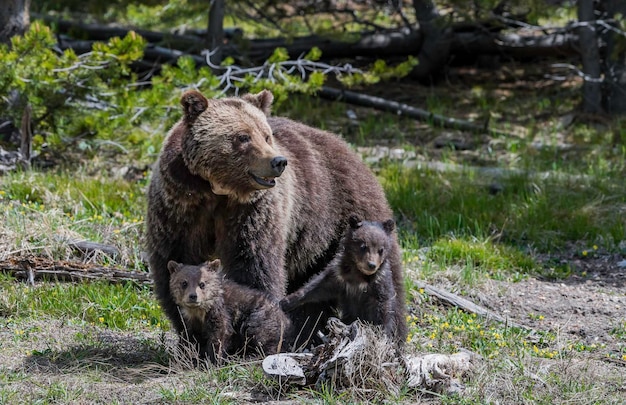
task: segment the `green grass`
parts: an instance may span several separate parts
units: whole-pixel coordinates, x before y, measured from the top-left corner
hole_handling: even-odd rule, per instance
[[[103,257],[100,264],[121,266],[133,270],[147,270],[140,257],[143,248],[141,240],[145,209],[146,179],[132,182],[108,175],[102,167],[79,168],[50,171],[15,172],[3,176],[0,186],[0,232],[4,232],[4,240],[0,241],[0,246],[5,246],[5,255],[11,252],[24,254],[35,252],[53,259],[66,259],[74,255],[66,244],[65,239],[87,240],[113,245],[122,252],[118,258]]]
[[[442,173],[420,169],[409,169],[398,166],[389,166],[381,171],[380,175],[391,205],[400,216],[407,231],[430,243],[444,236],[484,240],[495,235],[501,241],[517,246],[528,246],[544,251],[563,247],[566,243],[581,242],[598,245],[608,249],[616,249],[619,243],[626,238],[626,223],[623,216],[616,218],[613,213],[620,212],[626,205],[626,183],[615,180],[622,174],[616,171],[610,176],[583,176],[569,175],[548,177],[515,175],[494,180],[500,184],[502,191],[494,194],[489,191],[489,179],[481,178],[478,172]]]
[[[0,314],[8,326],[20,318],[67,317],[81,323],[114,329],[125,330],[136,328],[155,328],[169,331],[169,323],[158,306],[149,287],[136,285],[130,282],[121,284],[111,284],[107,282],[79,283],[42,283],[34,287],[22,283],[18,283],[10,276],[0,275],[0,283],[3,293],[0,299]],[[28,338],[29,331],[16,327],[13,334],[16,339]]]

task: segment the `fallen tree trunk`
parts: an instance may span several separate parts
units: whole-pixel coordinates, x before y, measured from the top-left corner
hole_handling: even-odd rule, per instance
[[[402,103],[373,96],[358,93],[346,90],[342,90],[324,86],[316,93],[321,97],[332,100],[345,102],[361,106],[374,108],[383,111],[385,111],[427,122],[435,126],[472,132],[472,133],[489,134],[496,136],[505,136],[509,134],[496,129],[488,128],[488,121],[481,125],[440,115],[415,107]]]
[[[266,60],[279,47],[284,47],[292,58],[307,52],[313,47],[318,47],[322,52],[323,59],[364,57],[379,58],[394,56],[418,55],[423,45],[425,35],[420,31],[405,28],[378,32],[362,32],[356,41],[343,41],[317,35],[306,36],[289,39],[279,38],[237,40],[243,32],[237,29],[223,30],[226,40],[222,49],[223,57],[229,56],[239,60],[246,60],[258,63]],[[481,54],[500,55],[516,59],[562,55],[574,55],[578,53],[577,48],[578,38],[576,34],[562,33],[526,36],[514,34],[505,34],[477,28],[472,31],[452,32],[449,37],[448,57],[456,60],[476,57]],[[160,53],[168,50],[176,55],[177,51],[198,56],[205,47],[203,38],[195,35],[182,35],[142,30],[134,30],[145,39]],[[76,41],[68,36],[74,33],[80,33],[82,38],[91,41],[102,41],[117,36],[124,36],[131,30],[123,28],[105,26],[94,24],[84,24],[44,17],[45,21],[55,23],[59,32],[65,35],[65,43],[71,45]],[[80,41],[83,46],[86,42]]]
[[[0,261],[0,271],[11,275],[19,279],[23,279],[33,284],[35,280],[47,280],[77,282],[103,280],[111,283],[132,282],[140,284],[151,284],[152,282],[147,272],[140,272],[130,271],[118,268],[97,266],[78,262],[62,261],[56,261],[39,257],[31,257],[27,258],[12,258]]]

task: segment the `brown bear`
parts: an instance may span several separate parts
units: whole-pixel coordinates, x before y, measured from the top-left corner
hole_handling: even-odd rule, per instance
[[[274,354],[287,347],[291,338],[291,322],[281,309],[261,292],[238,284],[225,278],[220,268],[220,259],[198,265],[186,265],[171,261],[167,262],[170,273],[170,289],[174,301],[179,307],[181,319],[185,326],[181,340],[197,345],[201,357],[210,359],[214,363],[228,355],[242,355],[258,353]]]
[[[149,186],[146,236],[150,268],[156,295],[176,330],[183,331],[177,307],[170,295],[168,260],[197,264],[212,258],[220,258],[229,279],[266,293],[269,298],[277,302],[288,292],[296,291],[312,276],[323,270],[335,254],[351,213],[373,220],[384,220],[393,216],[380,184],[369,169],[344,141],[335,135],[285,118],[268,117],[273,97],[268,90],[238,98],[208,99],[195,90],[182,95],[183,117],[170,131],[165,140]],[[406,334],[404,288],[399,246],[395,236],[390,245],[389,261],[396,298],[398,335]],[[301,336],[309,336],[317,319],[323,319],[317,325],[324,325],[325,308],[305,305],[291,315],[297,329],[307,325]]]
[[[392,278],[390,254],[394,239],[395,222],[391,219],[381,222],[360,221],[357,216],[352,216],[349,221],[350,225],[347,230],[336,255],[323,272],[315,276],[300,289],[284,298],[280,304],[283,310],[290,312],[304,304],[317,303],[331,303],[338,310],[340,319],[347,324],[360,320],[381,326],[386,334],[401,346],[406,338],[397,334],[403,330],[398,324],[397,313],[405,315],[401,308],[397,308],[396,295]]]

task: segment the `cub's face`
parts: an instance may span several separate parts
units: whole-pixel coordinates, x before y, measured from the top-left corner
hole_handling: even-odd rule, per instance
[[[190,171],[209,181],[215,194],[230,196],[243,202],[249,200],[255,191],[273,188],[286,167],[287,161],[276,147],[271,129],[265,115],[269,112],[273,96],[268,90],[255,95],[247,95],[242,98],[230,98],[215,100],[208,100],[198,92],[192,91],[184,94],[181,100],[185,114],[183,121],[187,124],[189,132],[183,144],[183,158]]]
[[[364,275],[370,276],[376,273],[385,262],[390,246],[390,240],[395,224],[393,220],[382,222],[359,221],[351,218],[350,225],[346,240],[345,253],[349,255],[354,264],[355,268]]]
[[[201,309],[205,309],[213,305],[214,301],[221,293],[220,277],[217,272],[220,264],[218,260],[197,266],[181,264],[173,261],[168,262],[168,268],[170,272],[170,290],[176,304],[183,308],[192,309],[196,308]]]

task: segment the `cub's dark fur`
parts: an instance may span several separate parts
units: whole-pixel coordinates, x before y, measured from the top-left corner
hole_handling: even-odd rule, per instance
[[[172,261],[168,262],[168,268],[171,272],[170,287],[174,301],[178,306],[185,328],[182,334],[183,339],[199,346],[201,357],[207,357],[214,363],[225,355],[240,354],[251,354],[257,351],[267,354],[278,353],[282,347],[287,346],[291,333],[291,324],[289,319],[280,308],[259,291],[238,284],[225,278],[220,268],[220,259],[199,265],[185,265]]]
[[[404,341],[404,324],[397,321],[398,314],[403,314],[402,309],[397,307],[396,295],[390,265],[389,254],[394,252],[391,248],[395,239],[394,231],[395,223],[392,219],[382,222],[360,221],[355,215],[348,220],[350,225],[340,245],[338,253],[325,269],[302,287],[282,300],[281,307],[286,311],[292,311],[304,304],[329,302],[338,309],[341,320],[346,323],[350,323],[358,319],[382,326],[386,334],[400,344]]]

